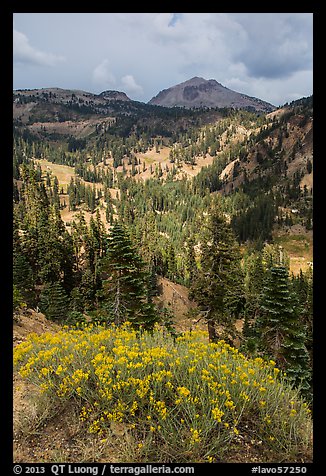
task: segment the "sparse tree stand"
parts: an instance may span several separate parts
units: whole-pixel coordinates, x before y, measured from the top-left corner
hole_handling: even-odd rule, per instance
[[[103,286],[99,295],[102,308],[105,309],[109,319],[114,321],[118,325],[126,321],[129,321],[137,328],[151,329],[156,321],[156,318],[146,285],[148,278],[147,274],[144,270],[144,263],[138,255],[133,246],[126,230],[122,225],[116,222],[112,228],[107,247],[107,253],[101,262],[101,270],[103,281]]]
[[[271,267],[262,293],[261,304],[262,313],[257,322],[257,333],[261,348],[265,352],[269,353],[277,363],[278,366],[286,371],[288,377],[296,386],[300,386],[303,391],[309,390],[310,371],[309,368],[309,355],[305,345],[306,335],[305,328],[299,316],[299,312],[298,303],[294,295],[291,291],[287,268],[281,265]]]
[[[223,337],[227,338],[228,334],[234,334],[234,322],[244,303],[243,279],[240,261],[241,257],[239,249],[231,228],[219,210],[214,208],[203,225],[200,246],[200,261],[197,269],[194,273],[193,282],[190,289],[190,297],[196,301],[204,313],[208,326],[209,340],[213,342],[218,340],[216,325],[222,325],[225,331]]]

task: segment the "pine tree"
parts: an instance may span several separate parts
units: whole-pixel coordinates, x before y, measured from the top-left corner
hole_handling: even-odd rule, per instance
[[[244,304],[244,295],[242,274],[240,260],[240,252],[231,228],[219,210],[216,207],[211,210],[206,223],[202,223],[202,233],[200,245],[200,262],[194,276],[194,281],[191,287],[190,295],[199,305],[205,313],[207,322],[210,341],[216,341],[218,337],[216,330],[216,324],[220,324],[224,327],[226,332],[234,332],[234,322]]]
[[[257,251],[246,258],[245,265],[246,273],[244,282],[245,286],[245,298],[244,318],[243,335],[247,338],[251,338],[255,336],[255,323],[260,311],[260,303],[261,295],[265,274],[265,270],[263,266],[262,251]]]
[[[71,179],[67,192],[69,196],[69,211],[73,211],[76,210],[76,188],[73,177],[71,177]]]
[[[73,288],[70,294],[69,310],[75,312],[82,312],[84,309],[85,304],[83,296],[81,291],[79,287],[74,287],[76,288]]]
[[[56,205],[60,208],[60,204],[59,189],[59,184],[57,176],[54,177],[53,188],[53,200]]]
[[[167,250],[167,256],[166,261],[167,259],[167,272],[168,276],[172,281],[176,281],[177,269],[177,265],[176,260],[174,247],[172,243],[170,243]]]
[[[13,319],[16,320],[17,320],[17,314],[21,311],[27,306],[21,293],[17,286],[14,283],[13,288]]]
[[[305,339],[306,346],[310,354],[311,359],[312,361],[313,339],[313,273],[310,267],[304,274],[301,269],[297,276],[292,276],[292,283],[294,291],[299,301],[300,310],[300,318],[306,330],[306,341]]]
[[[186,281],[187,285],[191,285],[193,281],[196,268],[196,260],[194,246],[195,248],[195,242],[194,238],[191,236],[187,239],[186,247],[185,266],[187,275],[187,279]]]
[[[136,252],[133,246],[126,230],[123,226],[115,222],[108,240],[107,255],[102,259],[101,268],[104,279],[102,292],[100,294],[102,306],[107,312],[108,316],[118,325],[126,321],[130,321],[136,328],[141,327],[147,329],[151,329],[155,323],[156,319],[146,286],[148,277],[144,270],[144,264]]]
[[[89,268],[86,268],[82,276],[80,286],[79,284],[79,289],[81,296],[82,302],[85,309],[89,309],[93,306],[96,294],[97,288],[97,284],[95,276]]]
[[[284,266],[273,266],[267,272],[267,278],[262,292],[261,303],[262,314],[257,321],[257,331],[261,349],[270,355],[276,361],[278,366],[286,371],[289,379],[296,385],[300,385],[303,390],[308,390],[310,377],[309,366],[309,356],[305,344],[305,329],[299,317],[299,312],[298,303],[292,291],[291,293],[288,271]]]
[[[33,272],[31,267],[26,256],[20,253],[14,253],[13,260],[13,283],[17,288],[22,295],[25,301],[30,305],[34,304],[34,292],[33,294],[34,281]]]
[[[53,283],[48,283],[41,292],[39,305],[41,312],[43,312],[48,319],[62,321],[64,320],[67,314],[68,310],[68,299],[63,288],[58,281]]]

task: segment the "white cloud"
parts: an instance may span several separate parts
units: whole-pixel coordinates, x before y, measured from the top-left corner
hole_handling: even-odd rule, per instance
[[[125,90],[130,93],[142,94],[143,92],[143,88],[138,84],[136,82],[133,76],[129,74],[127,74],[121,78],[122,89]]]
[[[248,75],[254,78],[261,77],[267,79],[286,78],[297,72],[312,68],[312,57],[313,53],[312,44],[312,14],[304,14],[300,13],[290,14],[282,13],[284,14],[269,13],[265,14],[232,14],[232,19],[238,23],[239,27],[243,28],[246,32],[246,38],[239,44],[239,48],[233,48],[232,59],[243,62],[247,69]]]
[[[116,84],[116,80],[114,75],[112,73],[109,68],[109,61],[105,58],[93,71],[92,76],[92,80],[95,86],[101,89],[101,91],[114,88]]]
[[[15,63],[24,63],[36,65],[47,66],[54,66],[59,63],[65,61],[64,57],[50,53],[46,53],[31,46],[28,39],[26,35],[14,29],[13,32],[13,58]]]

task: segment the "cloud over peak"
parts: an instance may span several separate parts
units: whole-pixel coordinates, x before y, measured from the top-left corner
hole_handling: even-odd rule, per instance
[[[94,85],[98,91],[102,91],[112,89],[120,90],[132,94],[141,95],[143,94],[143,90],[142,86],[138,84],[132,74],[127,74],[121,77],[120,81],[118,81],[111,71],[111,67],[108,59],[106,58],[99,63],[94,69],[92,73],[92,81]]]
[[[96,87],[102,90],[105,90],[114,88],[116,84],[116,80],[109,67],[109,63],[108,59],[104,59],[101,63],[96,66],[92,73],[92,81]]]
[[[127,74],[121,78],[122,88],[128,92],[131,93],[143,94],[143,88],[138,84],[136,82],[133,76],[129,74]]]

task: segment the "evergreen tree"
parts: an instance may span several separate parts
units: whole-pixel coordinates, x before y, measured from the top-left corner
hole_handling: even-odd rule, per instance
[[[312,364],[313,336],[313,273],[310,267],[304,274],[301,269],[298,275],[292,277],[292,282],[293,288],[299,302],[300,310],[300,318],[306,330],[306,336],[305,343],[308,350],[310,354]]]
[[[21,293],[17,286],[14,283],[13,288],[13,316],[14,320],[17,319],[17,314],[27,306]]]
[[[187,241],[186,246],[186,250],[185,265],[187,276],[187,284],[190,285],[192,284],[194,278],[196,267],[196,261],[194,248],[195,244],[195,239],[191,236],[190,236]]]
[[[73,288],[70,294],[70,297],[69,310],[75,312],[82,312],[84,309],[85,304],[82,293],[79,287],[74,287],[76,288]]]
[[[203,232],[201,237],[200,248],[200,261],[199,266],[195,273],[190,295],[199,305],[205,313],[207,322],[210,341],[216,341],[218,337],[216,329],[216,323],[221,325],[225,328],[226,336],[228,332],[234,333],[234,322],[244,304],[244,298],[243,281],[240,260],[240,252],[230,226],[217,208],[213,208],[209,214],[207,222],[202,225]]]
[[[41,293],[40,298],[40,302],[39,304],[41,312],[43,312],[48,319],[62,321],[64,320],[67,314],[68,310],[68,299],[63,288],[59,282],[54,282],[46,284]]]
[[[169,278],[173,281],[177,280],[176,279],[177,271],[177,266],[175,254],[174,246],[170,243],[167,250],[167,256],[166,260],[167,266],[167,274]]]
[[[96,281],[95,276],[89,268],[86,268],[82,276],[81,281],[79,286],[79,290],[81,295],[81,299],[85,309],[89,309],[93,306],[96,294],[97,289],[97,285]]]
[[[289,378],[296,385],[300,385],[304,391],[309,389],[309,356],[305,344],[305,329],[299,317],[298,303],[292,291],[291,293],[288,271],[284,266],[273,266],[267,272],[266,282],[263,288],[261,300],[261,315],[257,321],[257,331],[261,349],[270,355],[276,361],[278,366],[286,371]]]
[[[60,209],[60,205],[59,188],[59,184],[57,176],[54,177],[53,188],[53,200],[54,204],[56,204]]]
[[[76,188],[73,177],[71,177],[71,180],[67,190],[69,198],[69,211],[73,211],[76,210],[77,201],[76,200]]]
[[[126,230],[123,226],[116,222],[113,226],[108,240],[107,253],[103,259],[101,265],[103,279],[104,277],[102,291],[98,294],[100,295],[102,308],[106,310],[108,317],[112,319],[116,324],[120,324],[126,321],[130,321],[137,328],[141,327],[147,329],[152,329],[156,319],[146,286],[148,275],[143,271],[144,265],[141,259],[136,252],[133,246]]]
[[[243,335],[247,338],[253,338],[255,335],[255,324],[260,312],[260,304],[261,294],[263,286],[265,274],[263,263],[262,251],[254,252],[246,259],[245,264],[246,273],[244,282],[245,288],[245,293],[246,301],[245,299],[244,318]]]
[[[26,256],[20,253],[14,253],[13,260],[13,283],[17,288],[22,295],[25,301],[30,305],[34,305],[34,294],[33,290],[34,286],[34,281],[33,272],[31,267]]]

